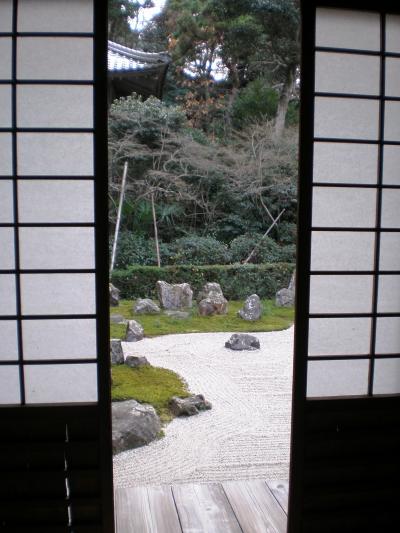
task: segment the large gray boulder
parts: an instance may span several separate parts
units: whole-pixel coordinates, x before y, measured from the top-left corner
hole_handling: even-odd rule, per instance
[[[133,320],[129,320],[127,324],[125,339],[126,342],[136,342],[142,340],[144,336],[144,332],[143,328],[137,321]]]
[[[176,284],[170,284],[164,281],[157,281],[156,287],[161,307],[165,309],[174,310],[178,310],[192,307],[193,291],[188,283]]]
[[[275,305],[279,307],[292,307],[295,303],[295,292],[296,272],[294,271],[289,284],[288,288],[284,288],[280,290],[276,293]]]
[[[110,342],[110,351],[111,363],[114,364],[123,364],[124,362],[124,356],[122,347],[120,339],[111,339]]]
[[[233,350],[240,351],[248,350],[252,351],[253,350],[260,349],[260,343],[258,339],[254,336],[247,334],[233,334],[229,340],[225,343],[225,347]]]
[[[175,397],[171,398],[169,405],[171,410],[175,416],[192,416],[200,413],[200,411],[209,410],[212,408],[212,404],[210,402],[206,401],[203,395],[191,395],[190,397],[184,398]]]
[[[243,308],[238,311],[238,316],[243,319],[249,321],[255,321],[260,319],[262,314],[262,307],[260,299],[257,294],[253,294],[248,297],[245,301]]]
[[[209,295],[209,293],[218,293],[223,296],[223,292],[219,283],[215,282],[207,282],[198,293],[197,300],[199,302],[204,299],[206,299]]]
[[[119,304],[120,290],[115,287],[112,283],[109,283],[109,294],[110,306],[118,306]]]
[[[131,368],[139,368],[145,366],[150,366],[150,364],[147,359],[147,358],[143,356],[140,356],[128,355],[125,360],[125,364]]]
[[[201,291],[199,292],[197,300],[199,301],[198,308],[199,314],[202,316],[207,316],[215,314],[222,315],[227,314],[228,310],[228,302],[224,296],[221,288],[219,284],[214,282],[207,282],[203,287]]]
[[[161,430],[161,422],[154,408],[150,405],[144,404],[140,404],[134,400],[120,402],[112,402],[112,439],[113,453],[116,454],[123,451],[143,446],[156,439]]]
[[[138,299],[135,303],[133,307],[133,309],[134,313],[139,314],[156,314],[160,313],[160,309],[159,306],[152,300],[147,298],[145,299]]]

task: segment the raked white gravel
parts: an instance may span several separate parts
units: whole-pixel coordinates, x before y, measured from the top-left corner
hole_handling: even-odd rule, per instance
[[[212,410],[189,418],[175,418],[165,429],[165,437],[144,447],[124,452],[114,457],[114,478],[116,487],[128,487],[136,485],[194,482],[211,482],[242,479],[288,479],[293,349],[293,327],[285,331],[255,334],[260,340],[261,350],[237,352],[225,348],[224,343],[230,337],[231,333],[203,333],[171,335],[145,339],[136,343],[124,343],[125,355],[132,354],[146,356],[152,365],[171,369],[183,377],[188,384],[191,392],[204,394],[213,406]]]

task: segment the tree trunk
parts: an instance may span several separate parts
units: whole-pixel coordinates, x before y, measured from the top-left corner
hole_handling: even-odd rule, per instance
[[[294,69],[289,67],[287,74],[282,90],[278,104],[278,107],[275,122],[275,136],[280,137],[284,131],[285,125],[286,116],[288,108],[293,87],[294,77]]]
[[[158,236],[158,232],[156,216],[154,199],[154,195],[152,192],[151,196],[151,200],[152,212],[153,219],[154,233],[156,252],[157,258],[157,263],[158,267],[161,267],[160,253]]]

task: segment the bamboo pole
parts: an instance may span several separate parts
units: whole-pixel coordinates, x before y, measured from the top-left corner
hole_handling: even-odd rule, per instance
[[[125,191],[127,174],[128,168],[128,162],[126,161],[124,165],[120,197],[118,209],[117,218],[114,237],[112,252],[110,271],[110,275],[112,272],[114,267],[116,255],[117,246],[121,217]]]
[[[283,209],[279,214],[277,218],[276,218],[268,229],[262,237],[259,242],[254,248],[250,254],[247,258],[243,263],[243,264],[247,264],[253,256],[255,252],[259,247],[262,243],[263,241],[268,235],[273,228],[277,223],[285,211],[285,209]]]
[[[157,263],[158,267],[161,267],[160,253],[158,236],[158,232],[156,214],[155,208],[154,195],[152,191],[151,196],[152,215],[153,217],[154,234],[155,242],[157,259]]]

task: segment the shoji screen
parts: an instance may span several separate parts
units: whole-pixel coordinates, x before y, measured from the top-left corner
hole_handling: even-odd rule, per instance
[[[289,522],[289,533],[347,533],[400,530],[398,510],[400,466],[399,450],[400,446],[400,7],[388,0],[303,0],[302,5],[301,126],[300,157],[298,254],[295,350],[295,368]]]
[[[0,0],[0,418],[14,422],[0,429],[2,445],[9,448],[23,446],[27,456],[31,456],[36,440],[45,446],[49,441],[60,454],[54,465],[43,456],[36,467],[40,470],[54,469],[54,478],[48,479],[48,496],[59,493],[65,498],[51,530],[56,532],[55,523],[74,525],[73,519],[102,522],[100,504],[89,509],[72,512],[70,497],[77,499],[84,484],[72,465],[93,470],[91,496],[107,493],[98,480],[105,480],[111,457],[107,459],[109,423],[109,407],[107,403],[109,389],[107,341],[106,175],[106,8],[93,0]],[[44,528],[47,519],[46,511],[12,516],[12,506],[1,510],[0,523],[20,519]],[[75,442],[87,443],[92,440],[92,458]],[[58,468],[62,468],[61,485],[57,483]],[[7,467],[18,470],[13,461],[11,456]],[[20,425],[18,434],[11,428]],[[42,493],[47,486],[43,480]],[[22,443],[25,432],[27,443]]]
[[[343,396],[400,393],[400,16],[392,14],[318,7],[316,11],[315,45],[314,128],[313,163],[311,262],[307,393],[309,397]]]

